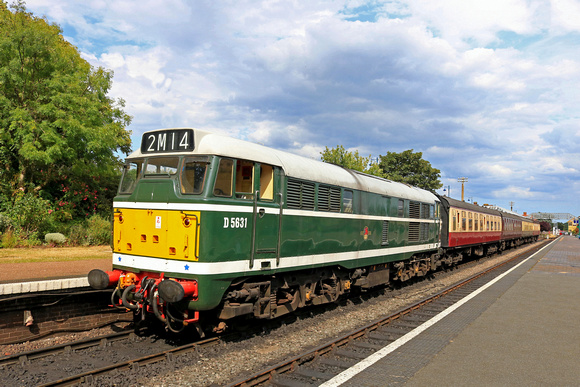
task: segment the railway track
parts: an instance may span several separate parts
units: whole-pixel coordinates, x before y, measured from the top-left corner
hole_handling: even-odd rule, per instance
[[[155,371],[144,365],[163,362],[178,368],[189,362],[178,362],[179,355],[220,343],[227,349],[227,345],[219,337],[180,345],[153,337],[146,338],[140,337],[131,332],[119,333],[0,358],[0,383],[27,385],[62,386],[83,383],[96,383],[100,385],[114,385],[135,374],[142,378],[149,372],[152,376],[167,366],[158,366]],[[231,386],[245,385],[249,386],[266,383],[291,386],[324,381],[399,338],[423,323],[471,291],[467,287],[479,287],[477,280],[485,275],[481,273],[459,284],[368,325],[355,330],[335,340],[284,361],[232,384]],[[508,265],[523,254],[519,255],[495,267]],[[95,359],[110,358],[109,362],[95,361]]]
[[[218,338],[202,340],[177,346],[169,340],[161,340],[154,336],[143,338],[131,331],[111,334],[13,355],[0,358],[0,385],[12,385],[59,386],[76,385],[80,383],[91,383],[98,377],[114,371],[134,370],[138,367],[162,361],[171,362],[175,356],[218,342]]]
[[[445,310],[513,267],[528,256],[539,250],[544,245],[525,251],[506,261],[485,270],[420,301],[317,347],[229,384],[228,387],[265,385],[289,387],[298,387],[306,385],[320,385],[336,376],[342,372],[379,351],[389,353],[389,345],[397,341],[396,345],[409,340],[419,333],[413,334],[416,330]]]

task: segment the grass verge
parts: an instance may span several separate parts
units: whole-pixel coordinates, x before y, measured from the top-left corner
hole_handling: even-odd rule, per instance
[[[35,262],[56,262],[84,260],[107,259],[111,259],[112,249],[108,246],[86,246],[82,247],[59,247],[55,248],[45,247],[21,248],[4,248],[0,249],[0,264],[26,263]]]

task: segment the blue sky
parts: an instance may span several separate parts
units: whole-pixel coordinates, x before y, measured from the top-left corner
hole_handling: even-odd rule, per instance
[[[451,187],[451,196],[459,199],[461,187],[456,178],[469,177],[464,196],[475,202],[493,204],[520,212],[559,212],[580,215],[580,8],[579,0],[545,0],[335,1],[264,1],[106,0],[85,2],[71,1],[27,0],[28,10],[60,25],[66,37],[92,65],[114,70],[114,84],[110,96],[126,100],[126,111],[134,117],[131,127],[135,150],[144,131],[164,127],[192,127],[222,133],[317,159],[324,148],[338,145],[375,157],[390,151],[418,150],[434,167],[441,170],[443,185]]]

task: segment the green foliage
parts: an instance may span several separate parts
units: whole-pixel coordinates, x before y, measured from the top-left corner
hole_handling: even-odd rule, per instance
[[[131,145],[130,134],[125,128],[132,118],[123,112],[124,100],[112,100],[107,96],[112,84],[112,72],[101,68],[94,68],[82,58],[76,48],[64,40],[59,27],[27,12],[22,0],[12,6],[13,13],[2,0],[0,10],[0,196],[8,198],[21,189],[37,192],[44,198],[59,206],[74,217],[83,217],[110,208],[113,194],[109,191],[118,183],[120,161],[116,152],[129,153]]]
[[[380,166],[386,178],[394,181],[401,182],[417,187],[433,191],[442,187],[440,180],[440,170],[432,167],[428,161],[422,159],[422,152],[415,152],[411,149],[400,153],[392,152],[387,152],[387,156],[380,156]]]
[[[0,232],[4,232],[13,228],[12,223],[12,221],[9,216],[5,215],[7,214],[0,213]]]
[[[373,163],[371,156],[367,157],[361,157],[357,151],[353,152],[346,151],[343,146],[339,145],[335,148],[329,149],[327,146],[321,154],[321,159],[326,162],[342,166],[346,168],[363,172],[368,174],[386,178],[393,181],[401,182],[424,189],[433,191],[441,187],[440,176],[440,170],[431,167],[431,164],[427,161],[422,159],[422,152],[415,152],[411,149],[401,153],[391,152],[387,152],[387,156],[380,156],[380,163]]]
[[[86,221],[77,224],[71,227],[69,234],[69,243],[75,245],[106,245],[111,243],[112,231],[112,222],[98,215],[93,215]]]
[[[66,238],[63,234],[59,233],[49,233],[45,235],[45,241],[49,244],[60,245],[65,243],[67,239]]]
[[[321,154],[322,161],[341,166],[350,169],[378,176],[382,176],[382,172],[376,163],[371,163],[371,156],[365,157],[360,156],[358,151],[352,152],[346,151],[342,145],[337,145],[337,148],[331,148],[325,147],[325,150]]]
[[[13,230],[7,230],[7,231],[1,234],[0,237],[0,246],[4,248],[13,248],[18,246],[18,237],[14,234]]]
[[[51,211],[49,202],[39,197],[33,193],[26,193],[22,191],[18,191],[13,199],[12,204],[4,208],[4,216],[9,219],[10,227],[22,233],[29,234],[44,230],[47,224],[47,221]]]

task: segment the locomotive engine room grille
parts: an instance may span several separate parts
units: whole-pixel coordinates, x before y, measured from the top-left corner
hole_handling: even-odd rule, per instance
[[[415,242],[420,240],[420,223],[418,222],[410,222],[409,225],[409,241]]]
[[[382,234],[382,245],[387,245],[389,244],[388,240],[388,236],[389,222],[387,221],[383,221]]]
[[[425,241],[429,239],[429,224],[427,223],[422,223],[421,225],[420,240]]]
[[[421,207],[420,203],[416,202],[410,202],[409,205],[409,217],[415,219],[420,219],[421,217]]]
[[[287,204],[288,208],[297,209],[310,210],[314,210],[315,206],[315,187],[314,183],[311,183],[289,178],[287,188]]]
[[[318,209],[321,211],[340,212],[341,204],[341,190],[338,188],[328,186],[320,185],[318,191]]]

